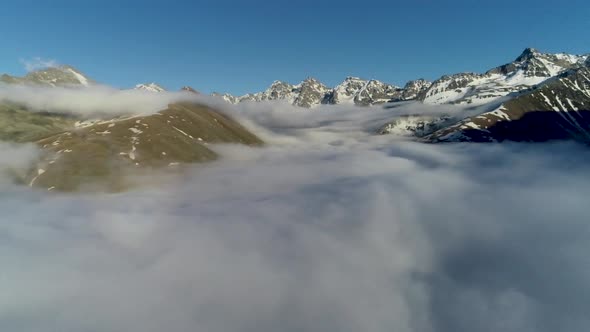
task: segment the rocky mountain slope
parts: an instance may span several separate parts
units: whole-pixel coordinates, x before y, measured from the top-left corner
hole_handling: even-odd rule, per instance
[[[426,90],[419,94],[418,99],[429,104],[443,104],[447,103],[462,104],[483,104],[492,102],[508,95],[526,92],[547,80],[569,70],[582,67],[590,57],[585,55],[553,54],[542,53],[534,49],[528,48],[512,62],[492,69],[483,74],[471,73],[462,73],[444,76],[437,80]]]
[[[419,103],[438,105],[446,104],[455,105],[459,111],[452,114],[425,115],[417,114],[402,114],[383,125],[377,132],[381,134],[415,137],[427,142],[488,142],[509,140],[538,142],[559,139],[571,139],[590,144],[590,55],[548,54],[532,49],[526,49],[515,61],[492,69],[483,74],[465,73],[444,76],[432,84],[428,89],[418,96]]]
[[[432,142],[453,142],[460,141],[483,142],[508,140],[517,141],[544,141],[556,139],[571,139],[590,144],[590,66],[568,71],[549,81],[534,90],[516,97],[502,104],[494,110],[464,119],[455,124],[436,131],[425,138]]]
[[[208,107],[191,103],[177,103],[158,113],[146,116],[123,117],[93,122],[88,125],[83,125],[60,132],[37,141],[38,145],[43,148],[44,154],[27,180],[28,185],[54,190],[68,191],[81,189],[91,189],[95,186],[104,189],[118,191],[133,185],[133,180],[126,177],[126,172],[144,169],[175,167],[182,164],[207,161],[216,159],[217,155],[208,145],[214,143],[234,143],[250,145],[261,145],[262,141],[231,118]]]
[[[80,115],[32,110],[18,103],[0,100],[0,141],[37,144],[42,150],[41,158],[28,174],[21,174],[23,183],[48,190],[70,191],[79,189],[119,191],[135,185],[132,176],[150,169],[167,169],[179,167],[183,164],[213,160],[218,157],[209,144],[220,143],[230,143],[252,145],[261,145],[262,141],[230,117],[212,108],[191,102],[179,102],[171,104],[166,109],[154,114],[137,116],[106,116],[101,119],[87,119]],[[8,85],[14,84],[52,87],[65,86],[87,87],[95,83],[72,67],[62,66],[32,72],[23,77],[1,76],[2,83]],[[161,92],[166,90],[155,84],[144,84],[135,88],[151,92]],[[183,91],[198,93],[193,88],[185,87]]]
[[[225,100],[231,103],[237,103],[246,101],[255,102],[279,100],[284,100],[294,105],[308,108],[312,106],[322,104],[327,94],[330,90],[329,88],[320,82],[312,78],[309,78],[297,85],[293,85],[285,82],[277,81],[273,82],[269,88],[263,92],[252,94],[248,94],[240,97],[236,97],[226,94],[225,95],[213,94],[221,97]]]

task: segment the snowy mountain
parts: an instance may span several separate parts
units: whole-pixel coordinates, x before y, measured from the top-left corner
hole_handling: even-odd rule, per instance
[[[240,102],[239,98],[227,93],[223,94],[215,93],[216,92],[212,93],[212,96],[223,99],[224,101],[229,103],[232,104],[236,104]]]
[[[326,103],[333,104],[354,103],[357,98],[360,91],[364,88],[368,81],[355,77],[347,77],[344,81],[333,89],[326,100]]]
[[[533,49],[526,49],[515,61],[492,69],[484,74],[466,73],[444,76],[432,84],[432,86],[417,98],[427,104],[458,104],[458,109],[464,110],[453,115],[445,114],[436,116],[415,114],[398,116],[385,124],[378,130],[378,134],[393,134],[399,136],[412,136],[428,142],[491,142],[508,140],[537,142],[558,139],[570,139],[590,144],[590,55],[546,54]]]
[[[432,82],[428,81],[424,79],[420,79],[416,80],[410,81],[404,86],[402,94],[400,99],[404,101],[412,100],[417,99],[420,94],[428,90],[432,86]]]
[[[394,135],[400,137],[407,137],[422,138],[457,122],[452,116],[446,114],[438,115],[409,115],[400,115],[393,120],[385,124],[377,130],[377,134],[382,135]]]
[[[212,94],[234,104],[246,101],[258,101],[281,100],[300,107],[310,108],[323,104],[355,104],[361,106],[381,104],[393,101],[415,99],[418,94],[430,86],[430,82],[424,80],[410,81],[404,88],[374,80],[366,80],[355,77],[348,77],[334,88],[330,88],[313,78],[309,78],[296,85],[280,81],[273,82],[269,88],[262,92],[237,97],[229,94]]]
[[[256,102],[278,100],[284,100],[294,105],[308,108],[322,103],[326,95],[330,89],[320,82],[313,78],[308,78],[299,84],[295,85],[280,81],[273,82],[269,88],[265,91],[253,94],[249,94],[239,97],[235,97],[228,94],[223,95],[213,94],[220,96],[225,100],[231,103],[237,103],[247,101],[252,101]]]
[[[378,130],[378,134],[392,134],[398,136],[416,137],[423,141],[432,143],[449,142],[498,142],[507,140],[518,141],[537,142],[568,139],[590,144],[590,65],[569,70],[553,78],[547,79],[542,83],[535,87],[504,100],[475,107],[462,106],[463,112],[453,114],[429,115],[401,115],[385,124]]]
[[[590,57],[586,55],[552,54],[542,53],[534,49],[527,48],[515,61],[492,69],[483,74],[471,73],[462,73],[444,76],[437,80],[424,92],[417,98],[425,103],[432,104],[443,104],[447,103],[460,104],[483,104],[495,101],[502,97],[517,93],[525,92],[549,79],[569,70],[582,67]]]
[[[355,77],[347,77],[345,81],[332,90],[326,100],[328,104],[334,104],[353,103],[361,106],[365,106],[377,104],[382,104],[394,100],[401,99],[404,90],[394,85],[387,84],[376,80],[365,80]]]
[[[0,76],[0,82],[8,84],[21,84],[32,85],[55,86],[88,86],[95,83],[94,81],[83,74],[82,72],[71,66],[63,65],[62,66],[52,67],[30,72],[23,77],[18,77],[5,74]]]
[[[322,104],[353,104],[361,106],[375,105],[398,101],[419,100],[427,104],[463,104],[482,105],[530,91],[547,80],[570,70],[586,66],[590,61],[590,55],[574,55],[562,53],[557,54],[543,53],[528,47],[514,61],[491,69],[484,73],[461,73],[446,75],[432,82],[422,79],[410,81],[402,88],[375,80],[366,80],[356,77],[348,77],[334,88],[330,88],[314,79],[310,78],[296,85],[276,80],[266,91],[237,97],[229,94],[213,94],[228,102],[235,104],[246,101],[282,100],[297,106],[310,108]]]
[[[510,140],[517,141],[544,141],[556,139],[571,139],[590,144],[590,67],[583,67],[561,74],[556,78],[548,81],[533,91],[523,94],[503,103],[494,110],[466,118],[459,122],[431,134],[427,139],[432,142],[452,142],[461,141],[484,142]]]
[[[159,85],[153,82],[152,83],[138,84],[133,88],[136,90],[151,92],[163,92],[167,90],[165,89]]]

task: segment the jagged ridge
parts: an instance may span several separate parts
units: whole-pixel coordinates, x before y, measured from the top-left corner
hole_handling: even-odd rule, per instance
[[[269,88],[263,92],[236,97],[229,94],[213,94],[230,103],[236,104],[241,102],[250,101],[256,102],[274,100],[281,100],[297,106],[309,108],[323,104],[352,104],[362,106],[376,105],[394,101],[409,100],[414,99],[424,90],[430,86],[430,82],[422,79],[408,82],[404,88],[374,80],[366,80],[356,77],[347,77],[343,82],[334,88],[330,88],[313,78],[308,78],[299,84],[295,85],[280,81],[273,82]]]

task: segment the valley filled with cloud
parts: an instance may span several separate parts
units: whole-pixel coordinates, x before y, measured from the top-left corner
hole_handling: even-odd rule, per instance
[[[590,324],[586,309],[590,306],[590,262],[587,257],[590,183],[587,173],[590,151],[579,143],[426,144],[402,137],[374,135],[376,130],[401,110],[347,106],[324,106],[311,111],[276,102],[229,105],[203,97],[189,97],[204,103],[215,104],[262,138],[265,146],[212,145],[221,158],[176,172],[137,174],[144,186],[122,193],[63,193],[34,189],[13,182],[15,172],[29,168],[38,151],[31,145],[1,144],[0,172],[0,331],[143,331],[257,331],[585,331]],[[49,101],[69,100],[73,107],[57,101],[56,109],[78,109],[88,115],[99,110],[152,112],[177,99],[177,94],[150,95],[145,107],[134,99],[138,92],[109,92],[108,88],[87,89],[79,99],[47,94],[71,93],[68,89],[36,93],[37,99],[25,98],[11,90],[3,99],[29,100],[28,107],[50,109]],[[404,106],[404,113],[448,113],[463,111],[452,106],[428,106],[410,103]],[[102,105],[100,94],[118,94],[107,103]]]

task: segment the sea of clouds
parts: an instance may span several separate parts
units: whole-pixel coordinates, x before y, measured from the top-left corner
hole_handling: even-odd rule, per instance
[[[328,106],[310,112],[279,103],[251,104],[223,107],[266,141],[266,147],[215,146],[222,159],[195,167],[191,171],[124,194],[64,194],[43,192],[11,183],[9,170],[27,168],[35,154],[34,147],[0,144],[0,331],[170,332],[285,331],[449,332],[462,331],[587,331],[590,326],[590,207],[589,148],[572,143],[518,144],[424,144],[390,136],[376,136],[371,133],[398,111]],[[403,113],[425,107],[409,103]]]

